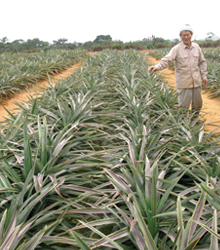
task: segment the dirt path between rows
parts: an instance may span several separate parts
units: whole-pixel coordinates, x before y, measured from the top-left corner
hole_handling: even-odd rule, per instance
[[[14,114],[19,113],[20,109],[16,103],[23,103],[28,101],[31,95],[35,98],[36,98],[42,95],[43,91],[50,86],[46,80],[43,81],[40,81],[40,82],[33,86],[28,88],[27,91],[23,92],[17,93],[17,95],[8,100],[5,104],[0,105],[0,122],[2,122],[6,119],[4,118],[9,116],[9,115],[5,108],[7,109]],[[57,84],[57,81],[67,77],[71,75],[75,70],[81,66],[81,63],[77,63],[70,67],[60,73],[51,76],[51,79],[53,84]]]
[[[203,102],[203,108],[201,114],[204,114],[204,118],[203,116],[202,120],[207,122],[205,122],[205,130],[209,132],[211,132],[219,126],[220,126],[220,100],[218,99],[211,99],[207,96],[209,96],[209,93],[204,93],[204,90],[202,94]],[[166,69],[159,72],[162,72],[164,76],[163,79],[167,82],[169,86],[174,88],[175,89],[176,89],[175,84],[175,74],[173,70],[169,69]],[[152,66],[153,64],[154,66],[157,62],[158,61],[154,58],[150,56],[147,57]],[[216,131],[216,132],[220,132],[220,128],[219,127]]]

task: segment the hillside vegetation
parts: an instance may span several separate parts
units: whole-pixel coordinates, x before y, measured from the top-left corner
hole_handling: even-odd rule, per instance
[[[79,42],[69,43],[68,39],[62,38],[55,40],[51,43],[44,41],[40,40],[39,38],[29,39],[25,41],[21,39],[14,40],[16,41],[9,42],[7,37],[3,37],[0,41],[0,53],[8,52],[11,53],[17,53],[23,51],[30,53],[42,50],[46,51],[52,49],[70,49],[72,50],[82,48],[80,49],[85,49],[89,51],[101,51],[105,49],[111,49],[120,50],[131,49],[142,50],[149,49],[170,48],[181,41],[179,38],[173,40],[165,39],[161,37],[156,37],[153,35],[149,37],[136,41],[124,42],[120,40],[113,40],[110,35],[99,35],[92,41],[87,41],[83,43]],[[212,40],[210,36],[209,38],[199,41],[195,41],[203,48],[216,47],[220,47],[220,40]]]

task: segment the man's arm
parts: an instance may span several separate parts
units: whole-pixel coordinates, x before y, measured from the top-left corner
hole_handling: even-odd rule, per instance
[[[173,61],[175,60],[176,54],[176,49],[174,48],[172,48],[170,52],[165,56],[154,66],[152,66],[148,69],[149,73],[156,71],[162,70],[170,66]]]
[[[207,63],[202,51],[200,47],[199,49],[199,66],[201,73],[201,74],[203,81],[203,86],[206,87],[208,83],[207,76],[208,72],[207,71]]]

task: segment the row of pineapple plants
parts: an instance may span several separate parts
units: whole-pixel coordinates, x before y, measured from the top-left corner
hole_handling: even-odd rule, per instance
[[[203,131],[203,123],[198,122],[190,111],[181,110],[176,107],[177,98],[175,92],[167,87],[157,74],[149,75],[144,56],[133,50],[120,52],[110,50],[93,55],[72,75],[55,86],[51,82],[51,87],[38,99],[32,99],[24,106],[20,105],[21,113],[16,117],[9,112],[9,117],[1,127],[0,188],[1,192],[0,209],[1,218],[0,225],[0,250],[63,249],[121,249],[160,250],[177,249],[218,249],[220,205],[219,194],[219,176],[220,152],[219,139],[213,132],[208,134]]]
[[[202,49],[202,50],[207,61],[208,71],[208,86],[204,88],[209,94],[210,99],[211,98],[220,98],[220,48],[218,47],[216,48],[206,48]],[[169,53],[169,49],[157,49],[159,50],[154,50],[151,52],[149,52],[149,54],[159,60],[164,56]],[[172,63],[171,67],[172,69],[174,65]]]
[[[44,51],[32,53],[13,53],[15,54],[4,53],[0,55],[0,98],[9,98],[18,92],[22,91],[30,86],[35,84],[41,80],[44,80],[48,78],[48,75],[52,75],[58,73],[76,63],[88,57],[88,53],[84,50],[68,50],[60,49],[58,50],[52,50],[45,52]]]

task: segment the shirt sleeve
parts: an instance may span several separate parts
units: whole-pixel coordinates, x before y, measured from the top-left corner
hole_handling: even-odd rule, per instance
[[[176,55],[176,51],[175,47],[171,49],[169,53],[160,60],[155,66],[157,70],[162,70],[170,66],[175,59]]]
[[[207,80],[207,73],[208,75],[207,68],[207,63],[202,51],[200,47],[199,49],[200,54],[199,59],[199,66],[201,73],[202,78],[203,80]]]

